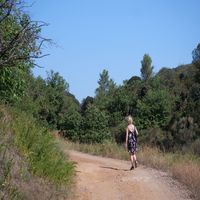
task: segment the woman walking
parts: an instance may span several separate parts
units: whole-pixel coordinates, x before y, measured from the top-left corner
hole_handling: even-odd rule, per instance
[[[137,145],[137,140],[138,132],[136,128],[133,123],[133,120],[131,116],[128,116],[127,120],[128,124],[128,125],[126,129],[126,148],[127,148],[130,155],[131,165],[130,171],[131,170],[132,170],[137,167],[138,162],[137,161],[136,153]]]

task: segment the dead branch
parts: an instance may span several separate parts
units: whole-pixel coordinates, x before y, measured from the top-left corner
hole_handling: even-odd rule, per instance
[[[33,60],[45,57],[50,54],[42,55],[41,48],[46,43],[50,43],[52,40],[45,38],[40,35],[40,31],[42,27],[49,25],[42,21],[31,21],[29,17],[24,13],[20,10],[24,7],[20,0],[6,0],[0,4],[0,10],[2,11],[0,14],[0,24],[5,25],[0,27],[0,68],[16,66],[16,63],[23,61],[27,63],[29,62],[34,65]],[[15,27],[19,27],[13,34],[12,31],[9,38],[4,37],[3,34],[7,34],[6,29],[7,28],[3,29],[4,26],[8,25],[8,23],[13,23]],[[12,20],[5,20],[10,16]]]

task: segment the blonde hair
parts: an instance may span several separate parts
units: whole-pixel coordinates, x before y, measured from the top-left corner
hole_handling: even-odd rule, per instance
[[[127,122],[131,124],[133,123],[133,118],[129,115],[127,118]]]

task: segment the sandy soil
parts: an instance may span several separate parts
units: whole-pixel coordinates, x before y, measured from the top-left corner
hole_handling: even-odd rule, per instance
[[[139,165],[138,168],[131,171],[129,170],[130,166],[130,162],[126,161],[100,157],[90,155],[74,151],[70,151],[66,150],[66,152],[70,157],[76,164],[77,175],[76,180],[75,194],[72,198],[75,200],[186,200],[190,199],[188,193],[179,183],[175,181],[167,175],[167,173],[159,171]]]

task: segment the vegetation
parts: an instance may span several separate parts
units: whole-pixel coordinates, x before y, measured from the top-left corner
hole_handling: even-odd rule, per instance
[[[124,143],[124,120],[127,115],[132,115],[136,125],[141,134],[140,139],[140,143],[156,146],[164,151],[174,151],[178,150],[191,151],[198,154],[197,147],[200,136],[200,124],[198,116],[198,110],[200,107],[199,97],[200,91],[199,74],[199,44],[192,53],[193,59],[191,64],[179,66],[173,69],[163,68],[156,75],[153,71],[152,60],[148,54],[144,55],[141,61],[141,77],[133,76],[126,80],[119,87],[109,76],[109,72],[105,69],[100,73],[100,77],[98,81],[99,86],[96,89],[96,95],[93,97],[86,97],[81,104],[77,101],[73,94],[69,93],[69,85],[61,75],[57,72],[49,71],[45,80],[41,77],[34,77],[30,69],[35,65],[31,55],[36,56],[41,54],[40,48],[42,43],[40,33],[41,27],[38,23],[33,23],[28,15],[18,8],[20,1],[12,0],[14,8],[6,1],[2,1],[1,6],[2,10],[1,31],[4,36],[1,40],[2,44],[9,46],[9,42],[16,38],[17,39],[15,49],[20,48],[26,52],[26,56],[21,56],[22,60],[18,58],[14,63],[4,64],[8,59],[5,55],[9,56],[13,50],[0,50],[0,57],[3,63],[0,72],[0,97],[2,101],[29,113],[46,128],[61,130],[65,137],[74,141],[78,141],[82,143],[102,143],[105,141],[113,141],[120,143]],[[26,41],[21,40],[17,36],[23,31],[34,39]],[[12,27],[14,31],[9,33],[5,31],[8,25]],[[30,31],[26,33],[26,25],[24,28],[24,22],[29,27]],[[21,46],[16,45],[22,42]],[[30,48],[26,49],[27,44]],[[21,50],[19,54],[24,53]],[[14,10],[18,9],[19,13]]]
[[[97,88],[95,97],[86,97],[80,106],[80,110],[69,111],[75,113],[70,113],[71,118],[68,116],[67,126],[63,128],[64,135],[69,139],[83,143],[103,143],[108,140],[120,143],[124,143],[124,130],[126,125],[124,120],[127,115],[132,115],[140,134],[139,140],[140,144],[147,144],[158,148],[165,152],[174,152],[176,151],[191,152],[199,156],[198,148],[200,135],[200,127],[198,115],[199,103],[199,83],[196,74],[198,71],[198,46],[193,52],[193,63],[186,65],[179,66],[173,69],[163,68],[156,74],[153,73],[152,61],[149,55],[145,54],[141,63],[141,77],[134,76],[129,79],[124,81],[123,85],[117,86],[112,79],[109,78],[109,74],[107,70],[103,70],[98,81],[99,87]]]
[[[153,67],[151,65],[152,61],[150,56],[147,54],[146,54],[143,56],[143,60],[141,62],[141,66],[142,64],[141,69],[141,76],[144,81],[148,81],[153,75]]]
[[[42,177],[55,185],[68,184],[71,180],[73,172],[73,164],[67,162],[55,143],[50,133],[51,130],[60,130],[64,137],[87,148],[94,144],[100,147],[100,151],[104,155],[112,154],[113,149],[119,152],[118,145],[124,144],[125,138],[124,132],[126,124],[124,120],[127,115],[132,115],[140,135],[138,139],[141,146],[155,147],[157,152],[155,161],[157,166],[162,165],[175,170],[173,174],[184,182],[175,165],[176,161],[176,153],[180,152],[188,158],[188,153],[195,161],[200,154],[200,122],[199,118],[200,106],[200,43],[192,52],[193,59],[191,63],[173,68],[162,68],[156,75],[153,71],[152,60],[149,54],[144,54],[141,63],[141,77],[133,76],[124,81],[122,85],[118,85],[109,77],[109,73],[105,68],[100,74],[94,97],[86,97],[80,104],[74,95],[69,92],[69,85],[58,72],[51,71],[47,73],[47,78],[33,76],[32,69],[35,65],[35,59],[45,56],[41,51],[42,43],[51,41],[41,36],[41,30],[45,23],[32,21],[29,15],[23,11],[23,3],[18,0],[0,0],[0,99],[3,109],[2,113],[9,112],[5,116],[0,118],[1,125],[0,160],[0,184],[1,194],[11,199],[21,195],[21,189],[9,181],[15,157],[7,156],[12,154],[9,146],[12,146],[18,158],[27,161],[27,170],[33,176]],[[166,156],[173,154],[169,163],[157,160],[164,152]],[[140,159],[146,153],[145,160],[149,156],[146,152],[141,153]],[[199,170],[199,160],[195,171]],[[191,159],[185,160],[191,164]],[[184,164],[180,161],[182,168]]]
[[[66,162],[64,156],[59,149],[52,136],[46,128],[41,128],[39,124],[35,122],[35,120],[31,117],[27,116],[27,113],[20,113],[15,111],[12,115],[15,119],[12,124],[13,130],[15,134],[15,144],[18,148],[26,157],[30,164],[30,168],[33,173],[39,176],[44,177],[48,179],[52,182],[58,185],[65,183],[68,184],[73,173],[73,164],[69,162]]]
[[[2,105],[0,109],[1,117],[1,121],[0,136],[1,140],[0,145],[0,158],[1,166],[0,175],[1,173],[0,186],[1,190],[0,197],[4,199],[27,199],[39,199],[45,192],[45,197],[47,200],[50,196],[54,196],[54,199],[60,198],[68,195],[69,191],[69,187],[68,187],[74,173],[73,163],[67,161],[63,154],[55,142],[55,141],[51,134],[45,129],[40,126],[32,117],[27,115],[27,113],[22,113],[18,110],[12,108],[9,109]],[[38,193],[29,198],[30,194],[34,189],[38,191]]]
[[[69,192],[69,185],[72,180],[74,172],[74,167],[61,152],[50,133],[50,129],[59,127],[63,123],[62,119],[69,104],[77,110],[77,102],[74,101],[74,97],[68,91],[68,85],[65,81],[58,73],[50,72],[46,80],[39,77],[34,79],[30,69],[36,65],[34,59],[42,57],[41,45],[48,40],[40,36],[41,28],[45,25],[44,23],[31,21],[30,16],[23,11],[24,4],[20,1],[16,0],[0,0],[0,103],[1,101],[0,110],[0,199],[39,199],[43,196],[44,199],[56,199],[65,198]]]
[[[13,147],[11,138],[8,133],[7,135],[5,132],[6,130],[9,131],[9,127],[8,120],[6,117],[4,109],[3,110],[1,106],[0,111],[0,167],[0,198],[3,199],[23,199],[23,196],[18,188],[14,185],[13,186],[10,180],[11,180],[11,176],[12,166],[14,161],[14,157],[11,157],[9,154],[10,150],[9,148]]]

